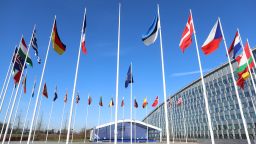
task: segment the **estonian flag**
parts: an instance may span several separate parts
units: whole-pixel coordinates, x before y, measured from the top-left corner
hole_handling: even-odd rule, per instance
[[[147,33],[142,36],[142,40],[144,43],[144,44],[148,46],[149,45],[153,44],[157,38],[158,36],[158,31],[160,27],[159,20],[158,16],[156,16],[153,22],[149,28],[147,32]]]

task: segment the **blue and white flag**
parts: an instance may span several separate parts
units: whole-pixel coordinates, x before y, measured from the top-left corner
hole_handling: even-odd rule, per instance
[[[234,39],[229,49],[228,48],[228,53],[231,58],[235,59],[235,57],[238,52],[241,48],[242,46],[241,45],[241,41],[240,36],[238,32],[239,31],[237,31]]]
[[[131,66],[130,64],[127,74],[127,76],[125,82],[125,88],[127,88],[129,84],[134,82],[133,79]]]
[[[35,56],[37,56],[37,61],[40,65],[41,61],[41,60],[38,54],[38,48],[36,34],[36,30],[34,29],[32,36],[32,38],[31,45],[35,52]]]
[[[142,36],[142,40],[144,43],[144,44],[148,46],[149,45],[153,44],[157,38],[158,36],[158,31],[160,27],[159,20],[158,16],[156,16],[153,22],[149,28],[147,32],[147,33]]]
[[[55,102],[56,101],[58,97],[57,92],[57,85],[55,89],[53,101]]]

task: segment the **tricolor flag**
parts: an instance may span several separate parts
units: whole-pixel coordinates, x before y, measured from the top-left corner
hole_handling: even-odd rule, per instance
[[[220,43],[222,40],[222,34],[219,20],[218,19],[211,31],[207,38],[202,47],[202,51],[203,51],[205,55],[211,54],[213,52],[218,48]]]
[[[53,101],[55,102],[56,101],[58,97],[57,92],[57,85],[55,89]]]
[[[114,102],[112,97],[111,100],[109,104],[109,108],[110,107],[114,106]]]
[[[89,95],[88,101],[88,105],[91,105],[92,101],[91,95],[90,97]]]
[[[235,59],[237,52],[242,48],[241,43],[240,35],[239,35],[238,31],[237,31],[234,39],[229,49],[228,50],[229,56],[234,59]]]
[[[146,107],[148,103],[146,98],[144,98],[142,106],[142,108],[145,108]]]
[[[124,96],[121,102],[121,107],[124,107]]]
[[[28,49],[25,41],[22,35],[22,39],[21,42],[19,46],[20,47],[18,53],[21,58],[25,61],[26,55],[28,51]],[[28,54],[26,62],[28,65],[33,66],[32,60],[31,59],[29,55],[30,54]]]
[[[64,97],[64,103],[68,102],[67,101],[68,93],[66,90],[66,93]]]
[[[192,36],[194,31],[193,26],[194,28],[193,24],[193,20],[191,12],[188,19],[188,23],[187,21],[186,26],[182,34],[182,36],[179,46],[184,54],[185,49],[189,47],[191,45],[192,41]]]
[[[125,82],[125,88],[127,88],[128,87],[130,83],[134,83],[132,73],[131,65],[130,65],[128,70],[127,75]]]
[[[15,88],[18,83],[21,77],[21,71],[14,69],[13,74],[14,78],[13,76],[14,80],[14,82],[15,86]]]
[[[76,102],[78,104],[80,100],[79,93],[77,91]]]
[[[81,38],[82,38],[81,41],[81,45],[82,51],[85,55],[87,52],[86,45],[85,44],[86,30],[86,12],[84,15],[84,19],[83,24]]]
[[[25,95],[26,93],[26,82],[27,76],[25,76],[23,82],[22,81],[24,92]]]
[[[176,103],[176,105],[181,105],[183,102],[182,97],[179,97]]]
[[[46,97],[47,99],[48,97],[48,95],[46,83],[45,82],[43,89],[42,95]]]
[[[99,106],[103,106],[102,97],[101,95],[100,99]]]
[[[32,36],[31,45],[35,52],[35,56],[37,57],[37,61],[40,65],[41,61],[41,60],[38,53],[38,48],[36,34],[36,29],[34,29]]]
[[[134,107],[137,108],[138,108],[138,104],[135,98],[134,101]]]
[[[65,52],[66,48],[66,45],[63,43],[62,42],[60,39],[57,29],[56,18],[54,21],[54,27],[53,27],[51,39],[52,39],[52,44],[55,51],[60,55],[61,55]]]
[[[156,16],[153,22],[147,31],[146,34],[145,33],[142,37],[142,42],[143,40],[144,44],[148,46],[154,43],[156,40],[158,36],[158,33],[160,26],[159,20],[158,16]]]
[[[152,107],[156,107],[158,104],[158,96],[157,96],[152,105]]]

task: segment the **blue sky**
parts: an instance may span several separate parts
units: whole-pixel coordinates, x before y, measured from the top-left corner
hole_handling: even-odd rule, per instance
[[[252,0],[229,0],[225,1],[217,0],[213,1],[197,0],[188,1],[182,0],[169,1],[161,0],[157,1],[139,0],[120,1],[108,0],[95,0],[85,1],[79,0],[73,1],[69,0],[65,1],[57,0],[52,1],[48,0],[42,0],[34,1],[30,0],[20,1],[0,1],[0,16],[1,20],[0,29],[0,52],[2,53],[0,63],[2,69],[0,72],[0,84],[3,83],[10,59],[15,45],[18,45],[21,35],[23,34],[28,44],[34,24],[36,24],[39,50],[39,54],[44,62],[47,47],[54,17],[56,14],[59,34],[64,44],[68,47],[66,51],[61,57],[50,47],[47,65],[43,82],[47,83],[49,99],[43,98],[42,107],[42,112],[44,120],[44,125],[46,128],[55,87],[57,84],[59,99],[55,102],[54,107],[51,127],[55,128],[59,128],[63,104],[63,100],[66,90],[68,91],[68,103],[66,108],[65,117],[69,114],[70,102],[74,79],[84,8],[87,7],[87,22],[86,43],[88,51],[87,55],[81,55],[77,86],[81,99],[77,109],[76,124],[75,129],[83,128],[85,124],[86,107],[88,94],[92,95],[92,105],[89,109],[88,127],[93,127],[97,124],[99,96],[103,96],[103,100],[104,106],[102,110],[102,116],[101,123],[109,122],[110,118],[110,108],[107,106],[111,98],[115,96],[116,65],[118,16],[118,2],[122,3],[121,14],[120,68],[119,101],[125,96],[125,118],[129,118],[130,89],[124,89],[124,83],[129,65],[132,61],[133,65],[134,84],[133,87],[133,95],[137,100],[140,105],[137,111],[137,119],[140,120],[145,116],[145,111],[141,106],[143,100],[147,95],[150,106],[158,94],[160,102],[163,102],[163,95],[159,38],[153,45],[146,47],[141,40],[141,36],[145,33],[152,22],[157,10],[157,2],[160,6],[160,10],[163,42],[167,94],[170,95],[176,92],[183,87],[199,77],[198,69],[199,70],[194,41],[192,45],[183,54],[179,48],[179,44],[180,38],[188,17],[189,9],[192,9],[199,47],[201,46],[207,37],[218,16],[220,16],[228,47],[232,41],[237,28],[239,28],[243,41],[248,38],[252,47],[256,42],[255,37],[256,31],[254,14],[256,13],[254,6],[256,3]],[[43,64],[38,65],[33,52],[31,50],[30,54],[34,62],[34,68],[28,68],[28,77],[27,84],[28,94],[22,96],[20,111],[24,116],[30,95],[34,79],[37,80],[37,90],[38,87]],[[227,61],[223,42],[219,49],[211,55],[206,56],[200,51],[201,58],[204,71],[208,71]],[[11,81],[2,113],[0,116],[0,121],[2,121],[9,101],[13,81]],[[35,99],[34,97],[30,110],[34,107]],[[122,111],[118,111],[119,119],[121,119]],[[154,110],[149,106],[148,111]],[[31,111],[28,118],[31,120]]]

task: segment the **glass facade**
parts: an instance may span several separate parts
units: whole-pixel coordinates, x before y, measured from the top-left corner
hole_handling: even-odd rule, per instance
[[[243,125],[235,92],[235,88],[233,82],[228,62],[205,75],[204,77],[208,100],[211,118],[215,139],[246,139],[245,132]],[[202,82],[199,78],[173,95],[170,96],[167,102],[168,106],[168,112],[169,126],[170,138],[174,137],[180,139],[206,139],[210,137],[208,127],[208,122],[205,109],[205,104],[203,94]],[[251,139],[254,140],[256,135],[256,124],[255,101],[255,93],[251,79],[252,78],[247,79],[243,90],[238,87],[244,114],[248,127],[248,131]],[[162,104],[152,111],[143,121],[148,121],[149,124],[162,128],[163,135],[164,139],[166,137],[165,128],[164,109],[164,105]],[[180,96],[184,102],[180,105],[175,104]],[[233,62],[233,69],[237,69],[237,64]],[[253,73],[254,82],[255,80],[254,68]],[[256,52],[254,49],[253,52],[255,58]],[[235,75],[236,81],[238,77]]]

